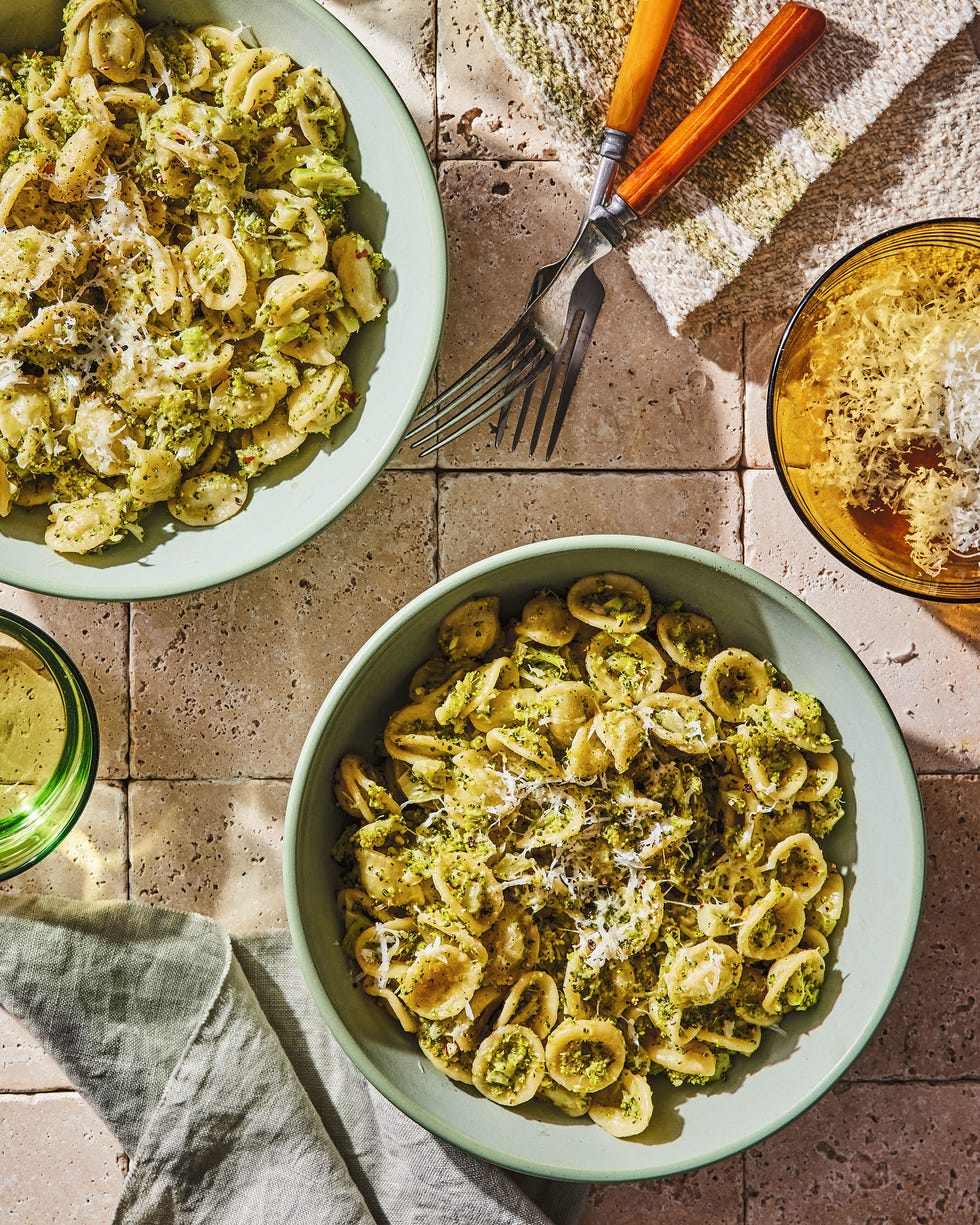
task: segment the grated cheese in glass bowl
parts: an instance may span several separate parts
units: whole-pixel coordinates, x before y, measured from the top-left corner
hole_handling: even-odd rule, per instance
[[[843,562],[882,585],[926,599],[961,602],[980,601],[980,320],[980,219],[950,219],[914,223],[876,237],[843,257],[810,289],[784,333],[775,358],[768,396],[769,437],[776,469],[788,497],[808,528]]]

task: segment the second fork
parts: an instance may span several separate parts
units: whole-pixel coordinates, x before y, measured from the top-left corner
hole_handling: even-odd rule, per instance
[[[532,384],[558,352],[566,332],[566,318],[575,285],[582,273],[620,244],[631,226],[750,110],[817,44],[826,29],[826,18],[819,10],[798,0],[788,0],[717,83],[663,142],[628,176],[607,204],[596,206],[548,288],[536,298],[515,323],[486,354],[416,415],[416,423],[405,436],[425,454],[457,437],[496,414]]]
[[[596,176],[580,228],[584,227],[594,206],[604,204],[618,166],[638,128],[680,4],[680,0],[638,0],[633,23],[607,111]],[[593,325],[604,300],[605,289],[594,269],[590,268],[581,275],[570,301],[563,340],[548,369],[528,450],[533,456],[559,376],[563,377],[546,459],[551,457],[591,334]],[[528,305],[550,284],[561,264],[560,260],[540,267],[533,279]],[[525,391],[510,449],[518,447],[535,391],[534,383]],[[499,447],[505,437],[510,405],[503,408],[495,432],[495,445]]]

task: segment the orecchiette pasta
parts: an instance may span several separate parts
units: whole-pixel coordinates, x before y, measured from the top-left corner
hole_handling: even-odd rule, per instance
[[[615,1137],[627,1137],[641,1133],[649,1125],[653,1111],[652,1091],[648,1079],[634,1072],[624,1070],[618,1080],[592,1097],[588,1112],[591,1119]]]
[[[377,998],[440,1071],[505,1106],[540,1097],[571,1117],[587,1116],[615,1137],[631,1137],[646,1129],[653,1115],[655,1076],[696,1087],[724,1076],[732,1058],[756,1052],[767,1028],[816,1001],[844,901],[844,882],[821,843],[845,811],[833,743],[818,699],[794,690],[772,664],[739,647],[723,646],[712,620],[674,604],[657,605],[645,586],[630,576],[603,573],[578,580],[565,597],[554,591],[535,592],[511,620],[502,620],[497,597],[475,596],[447,612],[439,628],[437,653],[413,672],[405,705],[391,713],[383,730],[384,759],[376,765],[352,751],[337,766],[335,799],[352,821],[337,844],[345,947],[364,990]],[[0,415],[27,432],[54,410],[50,405],[6,403]],[[168,480],[147,458],[148,479]]]
[[[539,1036],[526,1026],[514,1024],[499,1024],[481,1043],[474,1056],[472,1069],[473,1083],[484,1095],[503,1105],[514,1106],[530,1100],[536,1093],[545,1073],[545,1053]]]
[[[386,308],[377,277],[384,257],[346,224],[345,202],[359,190],[345,163],[343,105],[327,79],[316,67],[298,67],[278,49],[245,45],[244,33],[215,26],[140,25],[136,0],[69,0],[60,55],[29,51],[0,60],[0,518],[16,507],[49,506],[48,546],[62,553],[93,552],[141,532],[144,513],[160,504],[182,523],[197,527],[220,523],[245,505],[250,480],[293,453],[309,435],[329,435],[359,401],[342,355],[352,335]]]

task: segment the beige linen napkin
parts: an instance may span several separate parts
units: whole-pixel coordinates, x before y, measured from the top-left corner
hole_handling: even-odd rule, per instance
[[[977,12],[977,0],[817,0],[828,19],[828,32],[818,47],[638,224],[625,252],[639,280],[653,298],[672,331],[737,277],[743,265],[799,202],[806,191],[875,120]],[[563,160],[570,165],[585,197],[592,181],[605,111],[628,35],[636,0],[481,0],[488,20],[519,74],[530,78]],[[648,154],[692,107],[781,6],[778,0],[683,0],[641,130],[633,143],[629,166]]]
[[[208,918],[130,902],[84,903],[55,898],[0,896],[0,1003],[35,1034],[118,1136],[130,1158],[129,1172],[114,1219],[115,1225],[575,1225],[584,1207],[585,1187],[511,1175],[438,1139],[400,1113],[364,1080],[337,1044],[313,1005],[286,933],[237,940]]]

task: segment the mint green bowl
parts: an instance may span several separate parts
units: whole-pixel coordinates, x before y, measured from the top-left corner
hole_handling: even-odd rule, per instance
[[[756,1143],[796,1117],[832,1086],[871,1038],[901,979],[916,929],[923,884],[924,846],[922,816],[915,776],[899,727],[874,681],[851,649],[816,613],[777,584],[737,563],[685,545],[639,537],[605,536],[556,540],[517,549],[479,562],[435,585],[394,615],[360,650],[337,680],[317,715],[298,761],[287,807],[284,872],[289,926],[310,992],[337,1040],[368,1080],[404,1112],[435,1133],[471,1152],[517,1171],[570,1180],[609,1181],[641,1179],[679,1172],[720,1159]],[[725,644],[739,645],[773,661],[799,687],[821,697],[841,746],[841,771],[849,812],[827,841],[828,855],[840,865],[848,888],[845,915],[831,939],[827,978],[816,1007],[783,1021],[780,1032],[768,1031],[756,1055],[734,1061],[727,1080],[700,1091],[675,1089],[660,1078],[654,1084],[654,1120],[646,1133],[632,1140],[615,1140],[588,1120],[570,1120],[544,1105],[504,1109],[438,1073],[375,1002],[355,988],[339,941],[343,933],[334,899],[338,882],[330,850],[348,818],[333,801],[333,774],[340,757],[349,750],[371,751],[390,711],[403,704],[410,675],[433,651],[437,626],[445,613],[469,595],[498,593],[505,613],[517,613],[526,597],[541,587],[565,589],[578,577],[605,570],[635,575],[661,600],[678,600],[713,617]]]
[[[276,561],[321,532],[362,493],[392,456],[422,398],[433,369],[443,327],[447,281],[446,235],[436,185],[426,151],[407,109],[388,78],[361,43],[313,0],[146,0],[144,24],[170,19],[192,25],[211,23],[251,27],[260,41],[285,50],[300,64],[320,67],[331,79],[347,111],[351,166],[363,189],[350,208],[351,223],[381,249],[392,264],[382,284],[390,303],[384,319],[362,329],[345,352],[356,389],[364,395],[360,407],[338,427],[332,442],[309,440],[300,450],[252,482],[248,503],[241,513],[216,527],[195,529],[173,522],[162,508],[145,519],[145,541],[128,540],[97,555],[61,557],[43,545],[46,511],[16,509],[0,521],[0,580],[33,591],[91,600],[137,600],[170,596],[223,583]],[[0,50],[58,45],[62,5],[59,0],[23,4],[0,3]]]

